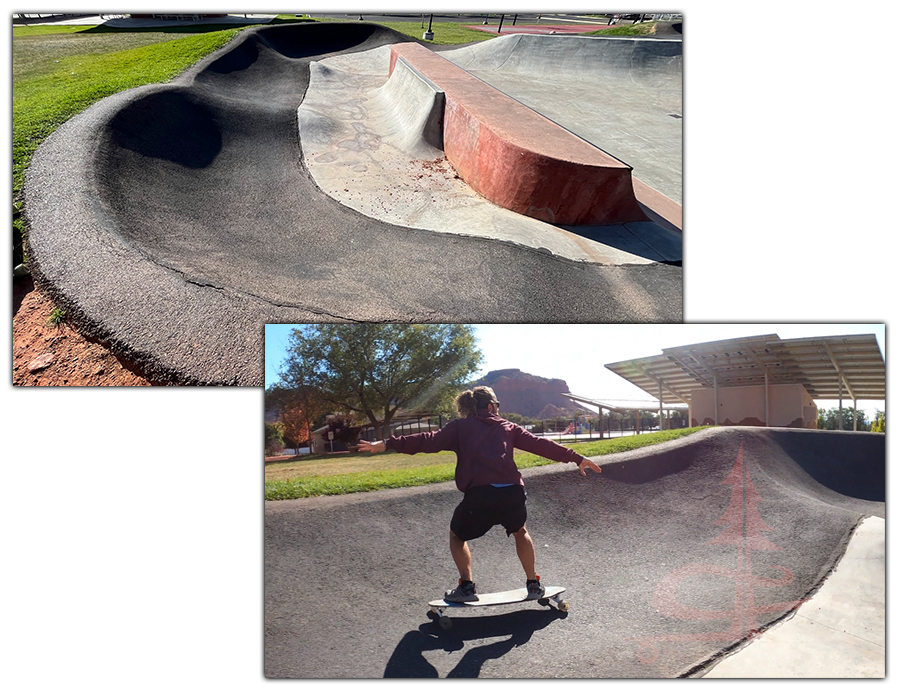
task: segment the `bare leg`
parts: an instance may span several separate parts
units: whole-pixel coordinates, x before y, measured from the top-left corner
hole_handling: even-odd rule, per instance
[[[523,526],[518,532],[514,533],[517,554],[528,579],[532,580],[536,578],[535,557],[535,553],[533,541],[525,526]]]
[[[450,546],[451,554],[458,568],[461,580],[472,581],[472,559],[470,550],[466,542],[462,540],[450,530]]]

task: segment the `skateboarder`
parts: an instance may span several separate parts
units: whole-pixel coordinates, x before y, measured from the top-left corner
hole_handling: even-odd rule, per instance
[[[360,440],[359,450],[365,452],[380,452],[389,449],[405,454],[426,453],[450,450],[457,454],[455,481],[465,497],[455,510],[450,525],[450,550],[460,574],[459,585],[446,593],[444,599],[449,602],[468,602],[477,600],[472,574],[472,560],[467,541],[483,536],[495,525],[502,525],[508,534],[514,536],[517,554],[525,571],[528,599],[537,599],[543,596],[544,589],[535,570],[535,553],[533,541],[526,528],[526,497],[523,478],[513,459],[513,449],[517,448],[560,462],[576,462],[582,476],[586,476],[586,468],[598,473],[602,469],[589,459],[548,439],[536,437],[525,429],[499,416],[499,403],[492,389],[483,385],[457,395],[456,402],[459,418],[451,421],[439,431],[403,436],[393,436],[387,440],[372,442]]]

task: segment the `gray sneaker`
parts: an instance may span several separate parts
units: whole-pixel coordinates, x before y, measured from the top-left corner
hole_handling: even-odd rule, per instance
[[[536,600],[542,598],[545,591],[544,587],[540,581],[540,577],[539,575],[533,580],[526,580],[526,587],[528,592],[526,598],[528,600]]]
[[[458,586],[453,589],[446,592],[444,598],[445,602],[470,602],[478,600],[478,596],[476,594],[475,583],[470,581],[464,582],[461,578]]]

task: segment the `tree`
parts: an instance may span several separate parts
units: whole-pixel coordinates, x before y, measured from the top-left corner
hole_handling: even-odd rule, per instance
[[[295,328],[290,337],[288,356],[283,366],[280,386],[284,388],[312,388],[333,406],[343,412],[352,412],[379,430],[382,439],[390,435],[390,423],[399,409],[436,404],[447,398],[449,393],[460,389],[477,369],[482,359],[471,325],[343,324],[316,324]]]
[[[265,455],[280,455],[284,447],[283,432],[283,428],[280,423],[265,423],[265,440],[264,444],[265,450]]]
[[[871,428],[871,432],[886,433],[886,421],[885,412],[880,410],[876,409],[875,418],[872,424]]]
[[[361,427],[354,426],[351,418],[339,415],[335,415],[327,418],[325,438],[328,438],[329,442],[328,446],[329,450],[345,451],[358,440]]]
[[[295,453],[299,453],[299,448],[305,445],[308,441],[310,437],[310,422],[305,409],[298,404],[290,407],[281,413],[281,423],[284,429],[285,438],[295,450]]]
[[[290,388],[276,383],[266,390],[264,398],[266,411],[275,411],[279,416],[283,434],[295,451],[309,442],[311,432],[317,424],[324,423],[330,405],[315,388],[307,387]]]
[[[645,410],[642,410],[640,414],[641,420],[641,430],[646,431],[659,428],[659,417],[657,413]]]
[[[853,431],[853,407],[846,407],[841,410],[837,408],[832,408],[828,410],[818,409],[818,419],[817,428],[821,430],[836,430],[841,429],[845,431]],[[857,414],[857,431],[865,431],[869,430],[869,424],[864,410],[859,410]]]

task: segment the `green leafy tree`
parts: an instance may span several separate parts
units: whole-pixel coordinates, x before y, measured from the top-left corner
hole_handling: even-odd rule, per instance
[[[280,455],[284,447],[283,428],[280,423],[265,423],[265,455]]]
[[[853,431],[853,407],[840,409],[836,408],[832,408],[828,410],[819,409],[818,414],[818,429],[823,430],[836,430],[841,429],[845,431]],[[869,431],[869,424],[864,410],[859,410],[857,414],[857,431]]]
[[[380,431],[381,439],[389,435],[391,422],[399,409],[416,406],[433,407],[446,400],[450,393],[460,390],[477,369],[482,359],[472,327],[467,325],[347,324],[316,324],[298,327],[291,333],[288,356],[283,366],[280,386],[286,388],[314,388],[331,405],[343,412],[351,412]]]
[[[877,409],[876,410],[875,418],[871,426],[871,432],[886,433],[886,419],[885,412]]]

